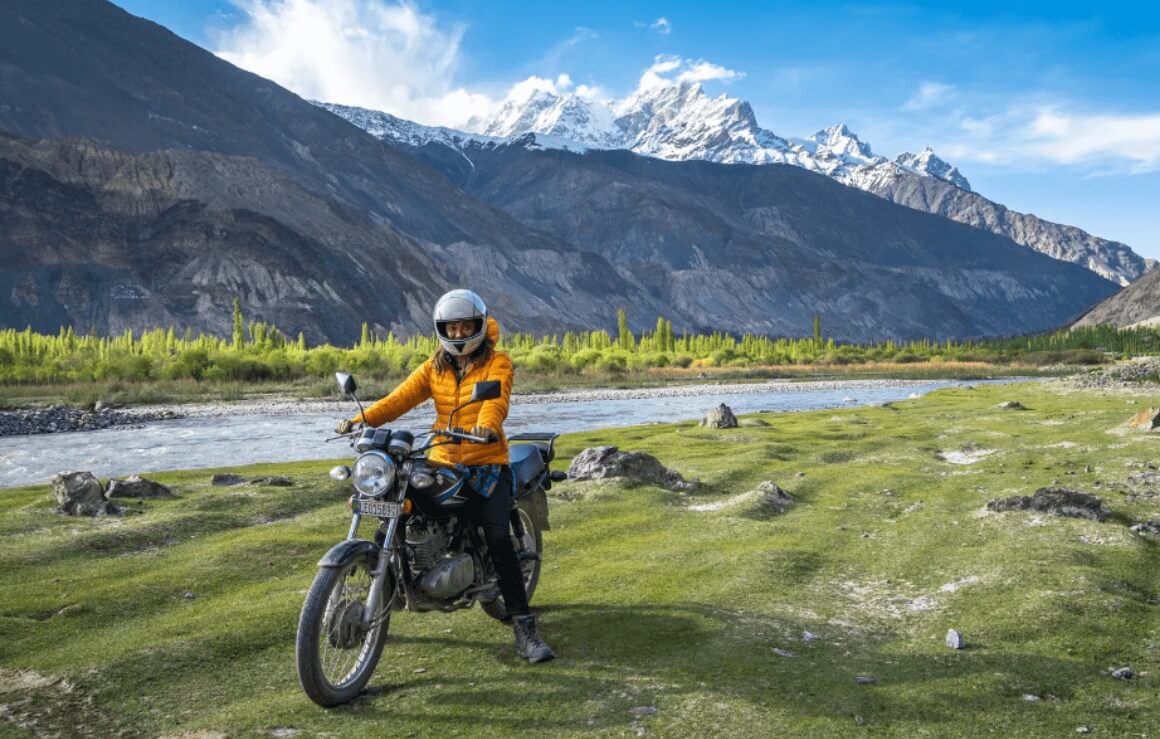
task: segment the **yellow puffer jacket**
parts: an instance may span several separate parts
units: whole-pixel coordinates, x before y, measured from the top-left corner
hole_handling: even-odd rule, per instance
[[[508,413],[513,371],[509,355],[503,352],[494,351],[485,363],[470,366],[462,379],[458,379],[454,370],[450,368],[437,372],[430,358],[387,396],[378,401],[351,421],[364,422],[376,427],[394,420],[429,398],[433,398],[437,415],[432,429],[442,429],[448,425],[448,414],[457,406],[469,400],[475,382],[494,380],[501,383],[501,397],[464,407],[456,413],[450,425],[469,431],[477,425],[496,430],[499,441],[487,444],[462,443],[439,446],[430,451],[429,460],[439,464],[487,465],[509,463],[509,447],[502,425]],[[487,335],[494,346],[499,337],[499,323],[488,317]]]

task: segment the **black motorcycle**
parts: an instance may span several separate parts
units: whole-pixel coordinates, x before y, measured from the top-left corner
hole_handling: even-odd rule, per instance
[[[325,708],[348,702],[360,692],[372,676],[386,641],[392,609],[450,612],[480,603],[487,614],[502,621],[509,618],[481,529],[457,516],[472,494],[457,469],[430,464],[426,451],[440,444],[483,443],[490,441],[450,427],[420,435],[421,445],[409,431],[367,427],[349,436],[358,455],[351,467],[337,466],[329,472],[334,480],[352,480],[356,493],[349,499],[353,515],[347,539],[331,548],[319,562],[319,571],[308,592],[300,616],[296,640],[297,671],[303,689],[312,700]],[[551,471],[556,433],[528,433],[511,436],[510,456],[516,494],[511,515],[511,529],[529,601],[534,594],[541,568],[543,545],[542,532],[549,529],[546,491],[565,474]],[[500,396],[499,382],[476,382],[468,405]],[[378,518],[379,525],[371,541],[357,538],[363,517]],[[356,383],[348,373],[335,373],[342,392],[354,399]]]

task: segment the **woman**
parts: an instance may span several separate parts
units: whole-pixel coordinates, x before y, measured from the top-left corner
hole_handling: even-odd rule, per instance
[[[444,294],[435,305],[433,319],[441,347],[392,392],[354,418],[341,421],[335,430],[346,434],[355,423],[366,423],[375,427],[394,420],[429,398],[434,398],[437,415],[434,428],[471,426],[471,434],[491,440],[485,444],[459,444],[434,447],[428,459],[437,464],[466,465],[475,495],[466,513],[473,523],[482,527],[490,556],[498,577],[500,590],[513,623],[517,655],[534,663],[550,660],[555,655],[538,634],[536,617],[530,613],[520,565],[509,530],[514,491],[507,440],[501,428],[508,411],[513,372],[509,355],[494,350],[500,334],[497,322],[489,317],[484,302],[472,291],[459,289]],[[454,408],[469,400],[474,383],[491,380],[501,382],[501,397],[461,408],[452,419],[447,418]]]

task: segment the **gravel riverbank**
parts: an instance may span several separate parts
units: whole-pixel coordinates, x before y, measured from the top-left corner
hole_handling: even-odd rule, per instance
[[[235,416],[296,416],[331,413],[336,419],[353,415],[354,404],[348,400],[309,400],[282,398],[213,403],[145,406],[129,409],[104,409],[89,411],[63,406],[40,409],[0,412],[0,436],[92,430],[177,418],[201,418]],[[586,402],[751,394],[764,391],[780,393],[832,391],[849,392],[851,401],[856,401],[858,391],[913,387],[929,384],[929,380],[877,380],[772,381],[749,383],[712,383],[646,388],[612,389],[574,389],[554,393],[516,394],[511,398],[513,405],[529,403],[582,403]]]
[[[88,410],[59,405],[54,405],[45,408],[0,412],[0,437],[8,436],[97,430],[115,427],[132,426],[154,421],[181,418],[184,414],[177,408],[123,409],[100,408],[95,410]]]

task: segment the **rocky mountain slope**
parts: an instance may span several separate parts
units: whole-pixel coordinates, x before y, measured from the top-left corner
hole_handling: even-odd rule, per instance
[[[582,154],[538,147],[531,138],[511,144],[476,142],[461,149],[473,166],[465,169],[430,145],[415,151],[435,166],[447,161],[446,172],[462,189],[533,227],[604,257],[622,273],[635,275],[657,299],[705,327],[713,327],[715,315],[729,314],[752,330],[775,334],[806,334],[814,312],[823,314],[828,333],[847,340],[889,336],[960,336],[1005,335],[1048,329],[1076,315],[1072,306],[1115,291],[1114,285],[1077,266],[1047,258],[995,235],[889,203],[796,167],[727,165],[704,162],[667,162],[620,151],[592,151]]]
[[[622,100],[609,102],[569,93],[532,90],[508,99],[492,117],[472,123],[482,138],[512,139],[534,132],[543,145],[566,148],[623,149],[668,160],[703,160],[726,163],[789,164],[818,172],[900,204],[996,233],[1057,259],[1074,262],[1124,286],[1144,273],[1151,264],[1124,244],[1092,236],[1079,229],[1015,212],[974,192],[965,176],[927,147],[918,154],[902,153],[894,161],[878,155],[842,123],[804,138],[784,138],[760,126],[749,103],[724,96],[710,97],[694,82],[641,89]],[[386,114],[339,106],[327,106],[330,110],[383,137],[414,145],[426,141],[451,144],[479,139],[471,134],[406,124]]]
[[[397,331],[429,330],[429,307],[441,292],[466,282],[494,286],[489,297],[508,328],[539,331],[613,324],[618,303],[645,317],[664,309],[598,257],[536,232],[461,192],[431,168],[264,79],[244,72],[162,28],[100,0],[13,0],[0,5],[0,131],[18,136],[3,142],[5,200],[0,200],[0,279],[3,325],[54,331],[64,322],[101,331],[153,325],[171,318],[180,325],[219,331],[228,325],[233,294],[241,296],[251,317],[275,320],[285,331],[305,330],[312,339],[346,340],[357,335],[361,321]],[[89,293],[87,300],[64,299],[79,282]],[[119,295],[137,295],[122,310]]]
[[[1124,327],[1143,325],[1150,326],[1160,326],[1160,270],[1152,270],[1138,280],[1114,295],[1097,304],[1074,325],[1080,326],[1106,324]]]
[[[809,334],[813,313],[821,313],[828,334],[842,339],[1009,334],[1046,329],[1077,315],[1114,288],[1091,272],[1035,254],[1007,240],[874,198],[802,168],[663,161],[623,152],[582,155],[560,150],[564,139],[540,135],[510,143],[441,131],[441,139],[383,140],[102,0],[11,0],[0,6],[0,132],[0,227],[0,322],[50,331],[67,322],[82,330],[111,331],[169,323],[228,334],[231,297],[241,296],[248,314],[315,339],[350,340],[363,320],[382,331],[429,331],[428,309],[441,291],[464,284],[479,287],[508,328],[541,332],[614,326],[616,308],[625,308],[638,331],[663,314],[681,329]],[[639,126],[641,140],[666,141],[677,120]],[[816,148],[851,158],[856,152],[830,136]]]

